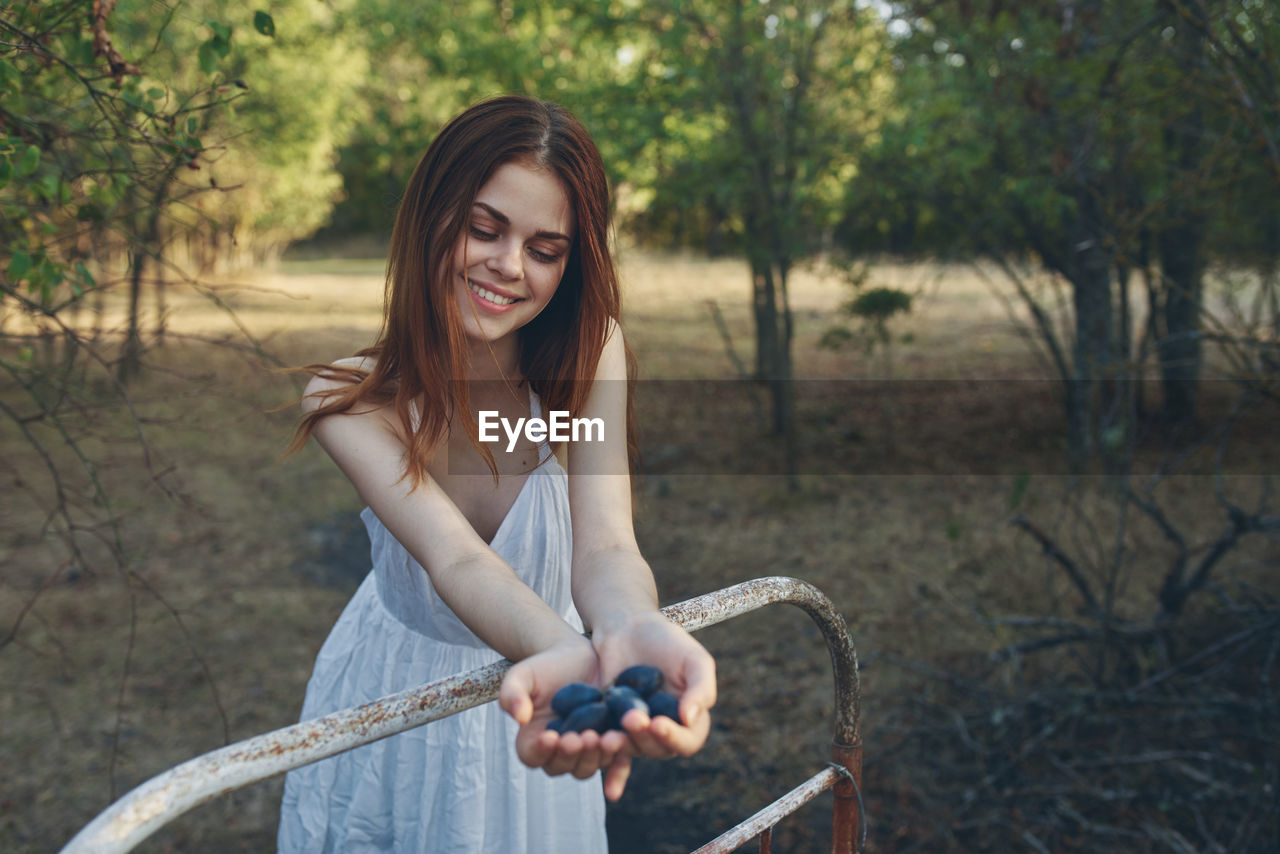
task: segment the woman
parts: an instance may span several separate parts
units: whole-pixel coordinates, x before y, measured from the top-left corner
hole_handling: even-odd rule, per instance
[[[306,719],[488,663],[503,655],[515,663],[504,680],[498,701],[292,772],[287,779],[279,838],[281,851],[592,852],[606,849],[599,771],[604,770],[603,795],[621,797],[633,756],[691,755],[705,743],[715,692],[714,661],[695,640],[660,614],[651,572],[635,546],[630,503],[628,352],[621,333],[618,283],[608,245],[608,190],[600,155],[581,125],[560,106],[508,96],[471,107],[442,130],[421,161],[401,203],[390,247],[385,323],[375,346],[335,365],[313,367],[296,444],[314,435],[369,504],[363,515],[372,541],[373,570],[348,605],[317,658],[302,715]],[[559,734],[546,728],[554,691],[575,680],[605,685],[621,670],[638,662],[659,667],[680,701],[680,722],[631,710],[620,731]],[[587,440],[552,446],[536,434],[503,432],[498,442],[481,441],[478,414],[512,425],[558,413],[604,425]]]

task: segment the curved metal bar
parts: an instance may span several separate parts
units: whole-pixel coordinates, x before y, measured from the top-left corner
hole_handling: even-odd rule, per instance
[[[835,685],[835,740],[844,745],[861,745],[860,731],[861,691],[856,652],[845,621],[829,598],[810,583],[791,577],[764,577],[741,583],[664,608],[663,613],[690,632],[736,617],[767,604],[786,603],[800,607],[813,619],[825,638],[832,662]]]
[[[833,787],[841,778],[841,773],[829,767],[820,772],[752,816],[696,850],[691,854],[722,854],[733,851],[774,826],[784,818],[828,789]]]
[[[494,700],[510,663],[502,659],[490,665],[398,693],[373,702],[260,735],[189,760],[137,786],[89,823],[63,848],[61,854],[114,854],[128,851],[175,817],[220,795],[299,767]],[[749,581],[663,608],[664,615],[691,632],[778,601],[797,605],[811,615],[826,638],[835,672],[836,690],[836,746],[859,746],[860,690],[855,652],[844,621],[827,597],[809,583],[788,577],[769,577]],[[851,772],[860,776],[860,763]]]
[[[371,703],[269,732],[196,757],[148,780],[123,796],[86,826],[62,850],[62,854],[117,854],[131,849],[174,818],[218,796],[287,771],[457,713],[496,698],[503,677],[511,663],[502,661],[379,699]]]

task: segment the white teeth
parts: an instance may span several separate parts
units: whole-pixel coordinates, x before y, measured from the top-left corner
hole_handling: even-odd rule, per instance
[[[504,297],[478,286],[472,282],[468,282],[468,287],[475,293],[486,300],[501,305],[508,305],[518,301],[517,299]]]

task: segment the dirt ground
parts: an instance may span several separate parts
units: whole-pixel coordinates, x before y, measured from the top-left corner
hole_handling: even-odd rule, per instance
[[[76,519],[86,527],[84,563],[67,555],[40,460],[13,431],[2,433],[6,505],[0,528],[0,638],[18,626],[0,658],[0,851],[54,851],[117,795],[187,758],[295,721],[315,652],[368,566],[356,495],[314,446],[283,462],[299,381],[276,366],[330,360],[367,344],[378,329],[382,284],[379,261],[317,259],[287,263],[278,272],[220,286],[235,321],[198,294],[171,293],[167,343],[148,354],[153,371],[134,388],[136,422],[113,410],[87,408],[73,429],[120,521],[118,533],[102,526],[102,499],[84,478],[67,484]],[[781,448],[760,430],[758,409],[736,377],[733,359],[751,352],[746,271],[739,262],[633,252],[623,255],[627,335],[642,367],[639,418],[647,454],[637,490],[637,534],[667,604],[763,575],[799,576],[823,590],[847,619],[861,659],[869,851],[906,851],[912,823],[908,776],[892,762],[894,696],[910,682],[894,661],[923,661],[940,668],[1000,643],[978,613],[1015,612],[1047,597],[1069,595],[1037,545],[1008,526],[1013,509],[1051,523],[1062,494],[1082,486],[1064,474],[1060,406],[1044,370],[984,278],[969,268],[883,264],[872,268],[870,283],[905,287],[918,297],[888,354],[818,347],[849,295],[832,276],[803,270],[794,279],[802,472],[794,489],[776,472]],[[820,635],[802,611],[777,605],[699,634],[718,661],[720,698],[708,747],[690,760],[639,763],[625,798],[608,812],[613,851],[666,853],[694,849],[826,766],[833,717],[830,663]],[[272,851],[280,790],[278,778],[223,797],[183,816],[139,847],[139,851]],[[1226,489],[1243,496],[1261,489],[1257,475],[1279,471],[1269,420],[1241,423]],[[830,794],[777,827],[775,851],[821,851],[829,844]],[[1204,539],[1221,525],[1205,508],[1205,477],[1168,478],[1171,513]],[[1143,608],[1166,557],[1159,532],[1136,530],[1133,585],[1116,593]],[[1263,548],[1223,567],[1224,581],[1274,572],[1275,552]],[[244,347],[237,323],[252,331],[273,363]],[[113,541],[128,559],[129,574],[109,561]],[[723,316],[731,346],[717,329],[711,303]],[[722,400],[692,381],[717,381]],[[149,444],[145,457],[135,442],[139,424]],[[714,401],[695,418],[689,401]],[[1209,412],[1227,399],[1208,392]]]

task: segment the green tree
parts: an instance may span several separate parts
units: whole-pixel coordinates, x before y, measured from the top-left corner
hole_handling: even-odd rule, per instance
[[[907,4],[896,25],[899,99],[913,106],[892,119],[850,197],[869,202],[849,211],[841,237],[853,245],[984,255],[1006,266],[1063,383],[1071,459],[1078,466],[1132,435],[1135,383],[1114,381],[1130,375],[1152,350],[1162,373],[1165,422],[1178,427],[1190,419],[1202,357],[1203,280],[1214,219],[1229,215],[1224,190],[1257,173],[1256,158],[1241,157],[1241,121],[1225,109],[1219,94],[1225,81],[1207,62],[1206,38],[1199,30],[1230,6],[1263,27],[1254,3],[1218,4],[1212,16],[1191,13],[1181,4],[1162,2],[1119,9],[1093,2],[1007,6],[992,2],[946,6]],[[1070,287],[1072,328],[1065,340],[1055,329],[1048,311],[1007,261],[1031,258]],[[1131,307],[1130,278],[1141,270],[1148,294],[1148,323],[1139,336]]]
[[[728,242],[747,255],[755,329],[757,377],[771,388],[774,431],[783,437],[788,472],[794,472],[795,437],[792,350],[793,324],[787,284],[797,261],[825,248],[864,138],[874,130],[883,89],[883,26],[875,14],[858,3],[739,3],[648,3],[620,10],[609,19],[626,65],[617,97],[607,100],[648,131],[637,135],[628,176],[647,202],[641,227],[691,230],[715,249]]]
[[[0,413],[30,449],[35,468],[19,479],[28,500],[49,518],[47,532],[67,550],[46,583],[65,571],[93,571],[105,561],[130,573],[111,501],[99,479],[92,423],[86,426],[86,413],[126,413],[148,464],[147,429],[133,413],[125,381],[138,369],[141,346],[139,295],[153,268],[164,262],[162,227],[175,208],[192,206],[210,188],[186,177],[207,172],[220,150],[209,115],[229,113],[244,96],[240,87],[225,84],[215,72],[192,75],[184,86],[153,73],[143,54],[130,54],[130,39],[121,37],[113,3],[96,4],[89,16],[79,2],[6,5],[0,14],[0,85],[4,136],[0,143],[0,243],[5,260],[0,285],[0,364],[6,380],[0,386]],[[84,311],[98,311],[107,292],[126,287],[130,318],[122,340],[84,322]],[[215,68],[231,51],[231,27],[211,18],[198,29],[200,61]],[[152,43],[162,42],[166,32],[190,24],[173,6],[167,16],[148,21]],[[270,14],[257,13],[260,29],[274,26]]]
[[[243,95],[218,109],[206,111],[192,128],[212,143],[199,169],[175,172],[173,194],[180,202],[165,209],[163,219],[168,235],[202,269],[245,267],[271,261],[289,242],[306,237],[326,222],[343,186],[336,168],[337,149],[360,119],[362,105],[356,98],[356,86],[369,72],[363,48],[342,37],[348,3],[318,4],[296,0],[273,4],[271,16],[222,0],[189,0],[173,10],[174,23],[157,31],[149,4],[131,6],[120,23],[122,44],[146,59],[148,74],[176,93],[196,85],[212,85],[217,92]]]
[[[341,23],[340,38],[376,60],[377,73],[364,76],[357,86],[362,115],[339,149],[345,197],[322,236],[350,234],[388,235],[403,187],[421,155],[444,123],[473,102],[501,93],[519,93],[557,101],[574,110],[594,132],[605,149],[608,132],[594,123],[601,116],[595,99],[615,63],[608,37],[595,28],[593,15],[578,14],[571,6],[535,0],[455,0],[427,5],[397,3],[386,0],[355,0]],[[606,165],[616,169],[614,159],[606,155]]]

